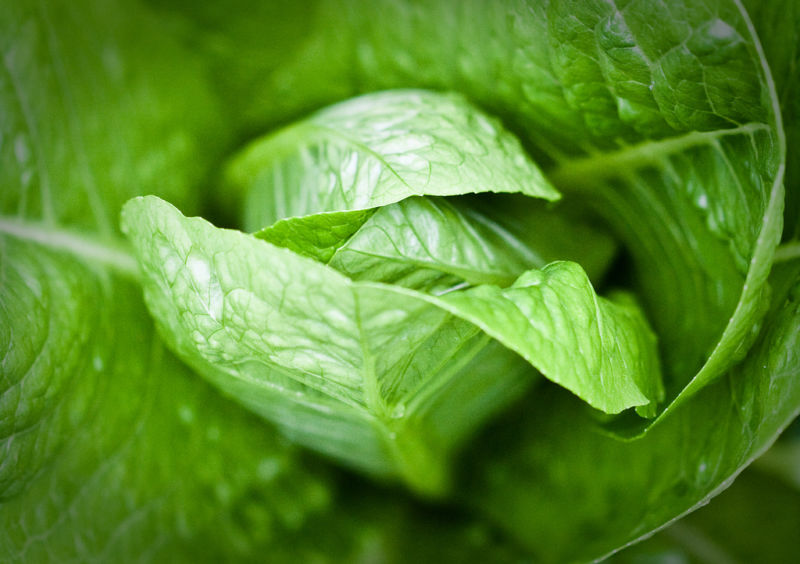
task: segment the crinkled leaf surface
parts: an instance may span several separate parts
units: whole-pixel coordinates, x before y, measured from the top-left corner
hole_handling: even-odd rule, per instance
[[[510,134],[462,99],[423,91],[391,91],[364,96],[318,112],[309,119],[251,145],[228,166],[228,190],[245,195],[246,225],[259,230],[258,237],[327,263],[354,278],[393,283],[422,290],[443,291],[461,284],[493,283],[508,285],[528,268],[540,267],[557,258],[585,258],[595,274],[607,264],[611,246],[608,236],[574,221],[568,224],[594,240],[576,253],[576,232],[569,237],[558,236],[558,226],[567,231],[567,222],[560,214],[534,207],[521,196],[551,200],[559,197]],[[511,220],[491,209],[498,206],[497,198],[447,200],[420,196],[449,196],[486,192],[519,193],[516,204],[530,211],[520,222],[524,227],[513,230]]]
[[[367,95],[329,107],[286,129],[254,143],[237,157],[227,170],[231,186],[246,190],[248,197],[244,222],[246,230],[258,230],[284,218],[303,216],[314,213],[369,209],[386,205],[414,196],[448,196],[484,192],[504,192],[521,193],[531,197],[555,200],[560,196],[525,153],[517,140],[497,122],[455,94],[439,94],[427,91],[399,90]]]
[[[216,456],[200,430],[177,431],[183,423],[162,415],[128,417],[131,397],[120,397],[116,409],[97,409],[88,424],[81,405],[92,386],[76,386],[95,362],[89,351],[51,350],[44,319],[63,334],[63,343],[99,343],[117,336],[126,360],[137,348],[113,322],[108,337],[91,331],[113,314],[137,335],[136,317],[149,343],[154,338],[140,306],[118,304],[136,291],[104,270],[130,271],[130,258],[117,255],[118,244],[79,246],[105,265],[69,265],[58,223],[75,225],[97,240],[114,231],[118,204],[138,192],[158,192],[185,209],[204,202],[205,195],[186,192],[214,160],[204,149],[220,139],[211,122],[225,116],[230,127],[252,136],[357,93],[394,87],[456,90],[513,129],[566,199],[591,203],[626,242],[637,295],[660,337],[669,400],[675,398],[716,350],[697,384],[645,436],[624,446],[606,437],[569,395],[548,391],[525,408],[541,427],[521,433],[528,446],[494,467],[495,484],[524,477],[526,489],[495,489],[489,513],[541,553],[553,556],[554,545],[581,548],[590,559],[650,530],[717,490],[796,413],[796,357],[779,352],[798,325],[776,311],[795,307],[779,291],[767,324],[754,324],[765,305],[762,282],[779,229],[782,141],[774,102],[780,99],[790,143],[797,139],[796,85],[796,10],[793,2],[748,2],[777,82],[773,93],[739,2],[724,0],[492,2],[308,2],[293,8],[269,3],[201,4],[173,0],[155,3],[168,17],[202,23],[186,30],[191,51],[213,62],[215,86],[226,102],[215,110],[196,74],[196,57],[174,51],[169,29],[125,3],[12,2],[0,9],[3,67],[0,71],[2,229],[27,243],[3,235],[2,262],[4,316],[31,307],[37,318],[0,324],[0,341],[16,375],[3,381],[20,422],[2,419],[3,454],[10,453],[30,467],[0,462],[2,505],[4,559],[22,543],[30,560],[103,557],[114,560],[233,558],[259,544],[230,531],[281,531],[280,542],[264,541],[256,557],[310,560],[338,554],[337,561],[413,557],[408,546],[423,551],[418,559],[503,561],[497,553],[480,553],[474,530],[444,530],[438,542],[421,537],[437,528],[391,498],[355,493],[366,505],[322,518],[314,536],[263,525],[261,502],[231,505],[236,527],[204,527],[210,508],[221,508],[225,493],[196,492],[200,464],[188,464],[163,431],[197,437],[198,457]],[[183,369],[154,343],[151,365],[168,374],[144,386],[122,368],[121,387],[143,405],[155,397],[159,412],[175,413],[177,398],[198,393],[197,412],[219,412],[226,433],[251,436],[226,424],[249,420],[197,382],[173,383]],[[69,295],[77,298],[113,296],[107,313],[61,305],[76,321],[68,325],[44,305]],[[140,418],[142,441],[166,446],[160,454],[131,440],[131,456],[102,457],[116,436],[129,435]],[[797,225],[796,151],[789,151],[787,225]],[[158,495],[174,456],[186,494]],[[103,472],[126,476],[158,474],[153,480],[83,479]],[[206,502],[183,522],[178,499]],[[731,374],[714,379],[743,356],[754,338],[753,354]],[[38,427],[25,427],[43,406],[49,413]],[[139,375],[142,358],[130,358],[130,368]],[[56,269],[65,273],[57,280],[40,281]],[[26,352],[44,346],[35,362]]]
[[[352,281],[329,267],[241,232],[217,229],[200,218],[188,219],[167,203],[152,197],[129,201],[123,215],[123,228],[133,243],[145,276],[145,293],[150,308],[174,349],[222,389],[286,429],[292,438],[380,475],[398,474],[420,490],[437,493],[447,481],[446,454],[485,416],[513,396],[529,377],[522,368],[498,370],[492,356],[510,354],[507,349],[494,347],[480,329],[591,403],[612,412],[658,400],[658,374],[654,341],[643,319],[633,305],[616,306],[598,299],[581,268],[573,263],[553,264],[546,272],[530,271],[505,292],[487,287],[452,292],[440,297],[368,281]],[[444,396],[462,411],[426,409]],[[472,362],[488,345],[491,356]],[[566,309],[580,308],[581,313],[565,316]],[[547,344],[552,338],[561,341],[555,349]]]
[[[413,197],[377,210],[323,213],[282,220],[256,233],[257,237],[324,262],[351,278],[385,282],[437,294],[455,287],[487,283],[508,286],[523,272],[532,268],[540,268],[555,260],[571,259],[585,267],[591,278],[600,279],[607,269],[616,249],[613,239],[605,232],[526,198],[486,197],[475,200]],[[518,223],[514,221],[514,207],[522,219]]]
[[[649,406],[641,411],[651,415],[655,414],[655,404],[663,396],[654,336],[641,313],[633,303],[622,300],[616,303],[597,297],[586,275],[576,263],[555,261],[541,270],[531,270],[522,275],[507,289],[487,285],[443,296],[442,300],[462,317],[471,321],[504,344],[519,353],[551,380],[578,394],[590,404],[607,413],[617,413],[632,406]]]
[[[23,2],[5,4],[0,9],[0,163],[0,560],[7,562],[167,561],[180,562],[250,560],[295,561],[396,561],[412,540],[421,560],[485,553],[487,560],[509,561],[515,551],[496,544],[486,527],[461,518],[441,525],[410,502],[359,487],[357,496],[346,493],[329,468],[305,458],[272,428],[221,396],[165,351],[142,302],[135,261],[114,234],[120,203],[143,190],[156,191],[189,208],[198,203],[197,182],[219,152],[218,114],[196,58],[176,44],[168,27],[139,5],[126,2]]]
[[[371,490],[367,483],[349,492],[329,469],[303,455],[273,428],[222,396],[169,354],[160,341],[142,303],[138,286],[109,273],[105,264],[55,247],[4,234],[0,238],[3,292],[0,296],[4,385],[0,410],[0,485],[0,558],[5,562],[125,561],[180,562],[215,561],[281,561],[358,562],[372,558],[398,563],[409,554],[409,545],[421,560],[446,558],[456,562],[475,555],[493,562],[516,561],[518,550],[496,539],[490,528],[453,514],[445,520],[395,496]]]
[[[477,455],[490,462],[478,482],[472,482],[466,490],[477,494],[478,502],[530,546],[544,562],[592,559],[617,549],[697,507],[730,484],[733,477],[771,444],[775,437],[800,411],[800,389],[798,385],[800,340],[800,287],[796,269],[790,293],[777,296],[763,331],[750,354],[740,365],[668,416],[641,439],[626,443],[598,432],[587,419],[587,414],[566,395],[540,390],[532,401],[489,434],[490,450]],[[505,442],[499,438],[500,429],[507,433]],[[582,543],[569,542],[578,536]],[[603,531],[595,536],[586,531]],[[562,510],[566,503],[572,510]]]
[[[535,4],[512,1],[491,4],[435,2],[423,7],[394,3],[329,2],[318,10],[319,26],[296,56],[265,77],[260,95],[248,110],[265,121],[301,113],[322,103],[363,91],[408,86],[454,89],[515,127],[543,164],[552,163],[545,173],[565,195],[592,201],[621,237],[632,255],[636,288],[659,335],[667,379],[668,399],[687,399],[741,357],[754,336],[751,328],[765,310],[764,286],[773,250],[781,234],[783,138],[777,115],[776,95],[765,73],[765,62],[753,39],[752,27],[738,4],[724,0],[623,3],[577,0]],[[440,53],[458,53],[457,57],[442,57]],[[258,98],[275,102],[259,106]],[[665,22],[656,31],[651,22]]]
[[[210,555],[245,554],[296,528],[331,504],[325,471],[310,469],[276,433],[193,378],[161,345],[141,303],[138,287],[109,274],[103,265],[41,244],[2,235],[3,292],[2,296],[4,388],[0,407],[3,493],[0,505],[0,554],[5,561],[155,560],[185,553],[188,545],[202,539]]]
[[[439,427],[452,427],[441,442],[434,432],[424,437],[414,420],[424,416],[424,409],[406,410],[405,403],[416,396],[424,403],[428,394],[460,393],[465,406],[486,401],[475,413],[490,410],[493,403],[515,396],[528,378],[511,356],[505,363],[510,366],[496,375],[469,370],[469,362],[489,341],[471,324],[425,302],[420,295],[400,293],[390,286],[354,283],[332,269],[240,232],[220,230],[200,219],[185,219],[175,208],[153,197],[131,201],[126,207],[122,225],[134,245],[145,275],[145,293],[152,312],[175,350],[222,389],[281,426],[295,439],[379,475],[403,474],[422,489],[441,489],[445,480],[443,462],[447,451],[437,452],[430,443],[444,447],[475,424],[470,410],[452,421],[446,411]],[[471,387],[456,377],[463,368],[467,381],[486,380]],[[509,357],[501,347],[488,356]],[[448,362],[458,352],[460,362]]]
[[[340,131],[340,136],[359,140],[355,147],[348,146],[334,155],[307,150],[308,141],[293,139],[285,133],[257,144],[236,160],[230,169],[237,185],[249,185],[248,200],[265,202],[258,214],[265,219],[308,213],[322,208],[322,213],[283,219],[257,233],[258,237],[318,259],[357,279],[395,283],[438,294],[467,285],[486,283],[506,286],[531,267],[545,266],[537,248],[554,253],[559,241],[537,227],[533,213],[525,216],[526,237],[519,237],[461,201],[412,197],[372,212],[360,208],[379,204],[376,195],[388,192],[400,178],[408,194],[443,194],[435,185],[444,184],[451,195],[472,191],[485,184],[507,186],[527,196],[548,193],[536,170],[529,181],[514,166],[505,177],[504,161],[527,162],[511,140],[504,144],[515,149],[491,150],[495,132],[482,126],[461,129],[457,135],[437,136],[421,147],[415,129],[436,131],[455,109],[470,115],[472,125],[486,123],[470,106],[453,107],[452,100],[420,91],[400,91],[364,96],[323,111],[311,119],[317,128]],[[608,413],[617,413],[633,405],[646,406],[663,395],[652,333],[633,306],[625,313],[596,296],[581,267],[565,264],[523,274],[507,292],[495,286],[454,293],[439,301],[453,313],[469,320],[529,361],[544,374]],[[383,154],[389,138],[393,153],[381,161],[381,173],[364,174],[367,179],[330,184],[328,178],[343,178],[341,171],[360,161],[361,153]],[[278,163],[292,162],[290,142],[297,144],[293,150],[304,158],[301,186],[312,186],[319,192],[310,198]],[[423,177],[389,165],[391,159],[405,165],[426,160],[431,173]],[[441,165],[441,160],[459,161],[458,173]],[[642,411],[654,414],[655,403]],[[521,190],[530,181],[534,189]],[[490,150],[474,151],[474,147],[486,147]],[[487,174],[489,163],[496,166]]]

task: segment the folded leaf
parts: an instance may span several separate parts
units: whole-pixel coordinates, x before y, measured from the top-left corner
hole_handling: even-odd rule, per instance
[[[401,475],[421,491],[440,493],[447,481],[446,465],[453,448],[488,415],[520,393],[532,379],[524,371],[525,364],[501,347],[487,348],[489,341],[476,327],[425,301],[423,294],[401,293],[389,286],[353,282],[330,268],[240,232],[217,229],[201,219],[186,219],[170,205],[151,197],[131,201],[125,208],[122,226],[134,245],[144,273],[146,300],[164,335],[176,352],[224,391],[282,427],[291,438],[380,476]],[[461,402],[464,408],[458,415],[447,409],[434,416],[440,421],[422,427],[428,404],[450,394],[458,394],[447,401]],[[488,371],[476,370],[470,363],[479,354]]]
[[[550,211],[516,199],[516,204],[531,212],[522,219],[524,227],[512,233],[501,218],[485,209],[496,205],[489,197],[468,204],[466,199],[454,201],[418,197],[493,192],[507,192],[550,200],[559,196],[525,154],[514,137],[460,98],[423,91],[392,91],[368,95],[328,108],[285,130],[258,141],[238,155],[228,167],[226,192],[243,194],[246,201],[245,225],[259,230],[258,237],[323,261],[352,277],[395,283],[414,288],[441,291],[463,284],[487,283],[510,284],[521,272],[571,254],[576,258],[609,257],[609,237],[570,221],[571,239],[530,228],[533,222],[553,224]],[[585,251],[566,250],[582,229],[595,240]]]
[[[454,450],[479,423],[519,393],[532,378],[507,348],[494,346],[480,328],[546,371],[545,375],[565,385],[594,404],[616,411],[658,400],[658,375],[653,337],[632,304],[621,307],[598,301],[584,273],[576,264],[550,268],[555,273],[542,292],[526,282],[543,274],[532,270],[509,293],[490,297],[509,316],[517,307],[528,307],[527,316],[512,319],[534,342],[519,338],[481,300],[481,293],[453,292],[441,297],[373,282],[354,282],[325,265],[240,232],[218,229],[199,218],[186,219],[173,207],[153,196],[130,201],[123,211],[123,229],[132,242],[143,269],[147,304],[173,349],[220,388],[283,428],[293,439],[380,476],[400,476],[420,491],[436,495],[447,487],[449,458]],[[546,340],[568,336],[554,358]],[[566,317],[559,310],[575,301],[584,313]],[[642,332],[629,344],[612,345],[609,340]],[[438,410],[430,407],[446,400],[451,408]]]
[[[737,2],[722,0],[630,3],[622,9],[609,2],[573,0],[536,4],[511,1],[491,4],[438,2],[426,4],[423,18],[417,9],[403,3],[330,1],[319,8],[315,27],[306,45],[264,78],[247,111],[263,122],[298,114],[345,97],[375,90],[410,87],[455,90],[515,128],[566,200],[574,197],[591,204],[620,238],[632,257],[633,286],[661,341],[668,402],[682,402],[721,375],[742,356],[754,339],[753,327],[764,313],[767,301],[766,278],[781,231],[782,177],[785,148],[776,93],[753,35],[752,25]],[[442,57],[441,53],[458,53],[458,57]],[[651,22],[664,22],[657,31]]]
[[[596,295],[584,271],[575,263],[555,262],[542,269],[527,272],[506,290],[490,285],[448,294],[441,298],[449,310],[474,323],[500,342],[521,355],[551,380],[572,391],[593,406],[607,413],[617,413],[632,406],[648,406],[641,411],[651,416],[655,414],[655,404],[663,398],[655,339],[640,311],[631,301],[610,302]]]
[[[642,438],[626,442],[598,432],[581,406],[566,395],[541,389],[513,414],[487,432],[486,450],[474,453],[478,460],[490,461],[475,482],[464,484],[465,502],[485,508],[543,561],[556,562],[596,559],[646,535],[683,514],[701,506],[731,483],[731,477],[770,446],[779,432],[797,415],[800,399],[800,279],[795,268],[791,287],[774,298],[775,302],[751,354],[731,372],[676,409]],[[586,532],[603,530],[602,536]]]
[[[328,468],[300,453],[272,428],[201,381],[164,349],[141,301],[139,286],[115,276],[106,263],[57,246],[73,233],[64,232],[44,243],[0,233],[3,291],[0,295],[0,345],[4,351],[0,414],[0,558],[3,562],[126,561],[156,562],[255,561],[265,557],[277,561],[356,562],[368,557],[394,563],[413,555],[423,561],[445,558],[457,561],[476,556],[492,562],[514,562],[520,551],[493,537],[489,527],[456,514],[445,520],[405,499],[361,485],[350,493]]]
[[[489,198],[471,202],[467,200],[415,197],[375,210],[323,213],[280,221],[254,234],[259,238],[323,262],[352,278],[389,283],[431,293],[439,293],[463,286],[486,283],[508,286],[525,270],[542,267],[553,260],[569,258],[586,265],[597,279],[606,271],[615,248],[613,240],[603,232],[562,214],[524,201],[504,202]],[[513,205],[519,208],[520,224],[515,227],[512,214],[499,217]],[[579,240],[590,240],[591,244],[578,244]]]

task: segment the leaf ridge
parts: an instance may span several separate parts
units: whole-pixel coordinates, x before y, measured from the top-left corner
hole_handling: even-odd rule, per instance
[[[48,224],[43,224],[13,217],[7,217],[0,216],[0,232],[25,240],[38,243],[50,248],[68,252],[83,261],[111,268],[116,272],[128,278],[135,279],[139,277],[139,266],[124,240],[113,237],[104,239],[91,239],[80,233],[63,228],[52,227]]]
[[[548,178],[558,186],[568,187],[574,184],[584,184],[595,180],[617,175],[618,171],[658,164],[662,158],[695,146],[712,143],[721,137],[740,134],[751,135],[759,131],[769,131],[770,127],[766,123],[754,122],[731,128],[708,131],[693,131],[682,135],[630,145],[613,151],[595,153],[588,156],[564,160],[558,163],[548,174]]]

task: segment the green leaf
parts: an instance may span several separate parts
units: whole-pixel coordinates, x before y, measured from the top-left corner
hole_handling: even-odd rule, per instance
[[[768,2],[757,2],[750,0],[744,0],[744,4],[755,26],[775,83],[775,91],[779,99],[788,148],[785,179],[786,189],[786,202],[784,216],[785,224],[784,239],[800,239],[800,157],[797,149],[800,145],[800,63],[800,6],[791,0],[772,0]]]
[[[488,347],[489,341],[476,327],[425,301],[425,296],[373,283],[355,283],[330,268],[240,232],[217,229],[201,219],[187,219],[166,202],[151,197],[132,200],[125,208],[123,224],[142,266],[147,303],[172,349],[221,389],[280,426],[292,439],[379,476],[402,476],[425,493],[440,493],[447,483],[446,465],[452,450],[489,414],[515,397],[532,381],[523,363],[501,347]],[[454,393],[448,401],[460,401],[465,409],[455,414],[452,409],[429,412],[427,407]],[[475,370],[476,354],[488,371]],[[489,371],[498,362],[503,371]]]
[[[0,15],[0,51],[4,62],[0,69],[0,107],[4,108],[0,129],[0,214],[31,219],[52,227],[71,224],[108,239],[116,233],[118,212],[123,202],[144,190],[157,193],[189,209],[196,209],[197,198],[189,195],[225,143],[227,135],[219,129],[218,104],[205,81],[200,61],[179,46],[165,24],[140,6],[122,1],[115,8],[100,0],[42,2],[27,0],[4,6]]]
[[[5,500],[23,491],[29,482],[59,452],[68,436],[79,426],[92,396],[92,386],[76,388],[71,380],[76,372],[91,372],[104,363],[102,348],[89,341],[93,326],[98,322],[99,312],[89,307],[97,293],[103,291],[101,282],[90,275],[86,282],[87,269],[73,268],[71,257],[55,255],[44,260],[36,253],[36,247],[4,235],[0,241],[1,286],[0,305],[3,321],[0,337],[0,350],[4,351],[2,366],[4,379],[0,407],[0,429],[2,460],[14,462],[0,465],[0,500]],[[71,401],[62,401],[66,395]]]
[[[569,262],[555,262],[540,270],[529,270],[507,289],[488,285],[446,295],[441,298],[450,310],[471,321],[505,345],[520,354],[546,377],[576,394],[593,406],[607,413],[618,413],[632,406],[644,406],[641,411],[651,416],[655,414],[655,404],[663,398],[655,339],[640,311],[628,297],[620,296],[616,303],[597,296],[580,265]]]
[[[482,192],[518,192],[534,197],[556,200],[559,195],[525,154],[517,139],[506,131],[497,121],[485,115],[458,95],[409,90],[371,94],[321,110],[307,119],[255,142],[232,162],[228,171],[228,184],[249,195],[246,205],[245,229],[255,231],[284,218],[304,216],[314,213],[369,209],[394,203],[412,196],[448,196]]]
[[[460,98],[423,91],[391,91],[364,96],[320,111],[301,123],[256,142],[235,158],[228,168],[227,193],[244,194],[246,215],[243,222],[251,229],[261,228],[258,237],[327,263],[354,278],[396,283],[417,289],[444,290],[465,282],[510,284],[520,273],[566,255],[609,257],[609,238],[584,227],[596,242],[584,252],[574,253],[577,232],[569,239],[529,229],[532,222],[551,224],[562,216],[517,200],[517,204],[530,212],[519,220],[524,227],[510,232],[502,215],[485,211],[494,204],[487,196],[471,205],[418,196],[452,196],[478,192],[509,192],[551,200],[558,196],[511,135]]]
[[[772,443],[779,432],[797,415],[800,402],[800,331],[800,280],[795,269],[791,291],[778,295],[762,332],[748,357],[737,367],[673,411],[641,439],[625,442],[598,432],[583,409],[573,399],[554,390],[541,389],[517,411],[488,432],[487,449],[473,455],[479,460],[491,461],[481,470],[479,479],[462,485],[466,503],[484,508],[544,561],[566,561],[598,558],[643,536],[701,505],[728,486],[732,478]]]
[[[419,490],[433,495],[447,488],[449,455],[480,422],[514,397],[533,379],[507,349],[493,345],[480,328],[592,403],[614,411],[658,400],[658,379],[653,338],[633,304],[618,307],[598,301],[583,271],[576,264],[551,267],[552,276],[541,292],[527,281],[550,273],[530,272],[505,294],[453,292],[441,297],[371,282],[354,282],[328,267],[240,232],[218,229],[199,218],[186,219],[172,206],[152,196],[129,201],[123,213],[123,229],[131,239],[143,270],[146,301],[173,350],[223,390],[284,429],[295,440],[379,476],[400,476]],[[546,344],[551,332],[566,340],[557,352]],[[618,347],[611,343],[617,336],[639,334],[635,341]],[[564,317],[562,308],[579,303],[585,313]],[[527,342],[503,324],[510,321],[535,341]],[[505,320],[486,307],[488,301],[510,318]],[[584,363],[580,372],[573,376],[575,361]],[[601,387],[589,376],[598,369]],[[445,400],[452,407],[434,410]],[[537,318],[536,309],[550,319]],[[635,370],[619,372],[621,365]],[[514,312],[525,307],[521,317]]]
[[[615,248],[614,242],[607,234],[558,210],[545,208],[525,198],[506,201],[505,197],[486,197],[474,200],[414,197],[373,211],[332,212],[282,220],[256,233],[257,237],[328,264],[353,279],[383,282],[437,294],[460,286],[486,283],[508,286],[523,272],[532,268],[540,268],[555,260],[568,258],[587,265],[590,273],[598,280],[607,269]]]
[[[248,111],[264,122],[298,114],[345,97],[372,90],[415,87],[455,90],[512,126],[566,199],[577,198],[591,204],[620,238],[633,259],[633,286],[660,338],[668,400],[683,402],[720,376],[746,353],[768,300],[764,284],[781,231],[782,173],[785,151],[777,98],[765,61],[754,40],[753,27],[738,4],[725,0],[628,3],[622,8],[604,1],[567,0],[530,6],[523,2],[466,3],[432,2],[422,8],[388,2],[329,2],[319,8],[312,38],[265,79]],[[458,53],[458,57],[442,57],[441,53]],[[654,31],[652,21],[664,22]]]
[[[207,555],[246,556],[292,532],[332,504],[328,472],[307,463],[273,431],[190,375],[160,344],[135,286],[108,273],[102,264],[4,233],[2,237],[3,291],[1,295],[3,374],[0,438],[1,465],[0,559],[10,562],[84,560],[158,560],[181,556],[191,543],[203,543]]]

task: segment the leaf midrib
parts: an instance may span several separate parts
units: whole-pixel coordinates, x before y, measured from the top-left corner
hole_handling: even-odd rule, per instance
[[[704,131],[695,131],[654,141],[646,141],[621,148],[615,151],[599,152],[585,157],[564,161],[548,172],[546,177],[557,186],[579,186],[596,183],[597,180],[619,175],[621,171],[636,169],[649,165],[658,165],[665,158],[693,147],[710,144],[723,137],[737,135],[751,135],[759,131],[771,131],[770,125],[759,122],[752,122],[733,128]]]
[[[63,251],[72,255],[78,259],[88,263],[108,268],[125,277],[134,280],[139,278],[139,267],[137,262],[125,241],[118,237],[90,238],[86,234],[63,228],[55,228],[49,225],[37,222],[24,221],[14,217],[0,216],[0,234],[10,235],[19,239],[39,244],[54,250]]]

